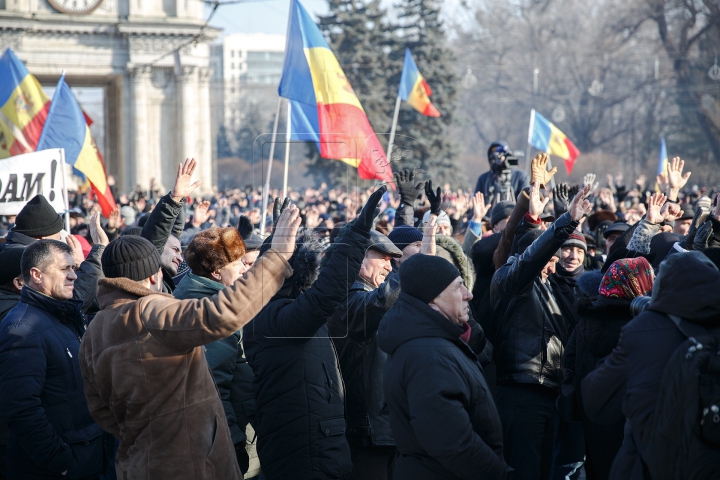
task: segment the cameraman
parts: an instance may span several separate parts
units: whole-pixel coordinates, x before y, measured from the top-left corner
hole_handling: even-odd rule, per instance
[[[514,201],[521,190],[529,186],[529,180],[528,176],[524,171],[512,167],[517,165],[517,158],[513,156],[507,144],[503,141],[495,141],[490,146],[488,152],[488,158],[490,170],[481,175],[478,180],[475,188],[475,192],[482,192],[487,202],[494,205],[501,201]]]

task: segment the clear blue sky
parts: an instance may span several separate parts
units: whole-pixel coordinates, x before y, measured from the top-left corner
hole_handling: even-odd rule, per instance
[[[290,0],[248,0],[248,3],[220,6],[211,21],[211,25],[223,29],[225,33],[252,33],[285,34],[290,4]],[[326,0],[303,0],[302,3],[312,16],[328,12],[328,5]],[[210,9],[206,7],[206,19]]]

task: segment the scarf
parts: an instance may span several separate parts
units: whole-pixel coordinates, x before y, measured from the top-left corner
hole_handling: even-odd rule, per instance
[[[655,276],[652,268],[648,261],[643,257],[627,258],[618,260],[611,264],[603,277],[599,289],[599,295],[609,298],[622,298],[631,300],[639,296],[649,295],[652,289]]]

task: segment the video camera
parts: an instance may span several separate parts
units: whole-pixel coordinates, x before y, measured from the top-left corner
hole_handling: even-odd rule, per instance
[[[489,160],[493,173],[499,173],[519,164],[519,158],[516,156],[506,146],[502,145],[489,154]]]

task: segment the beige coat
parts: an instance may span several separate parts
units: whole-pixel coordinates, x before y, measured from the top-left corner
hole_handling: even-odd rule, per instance
[[[258,260],[245,277],[211,298],[178,300],[169,295],[150,291],[138,283],[125,278],[104,279],[99,282],[98,297],[101,309],[91,323],[82,341],[79,357],[89,410],[99,425],[120,440],[116,461],[117,476],[122,480],[155,479],[215,479],[230,480],[242,478],[219,396],[201,346],[229,336],[252,320],[293,272],[282,256],[272,250]]]

